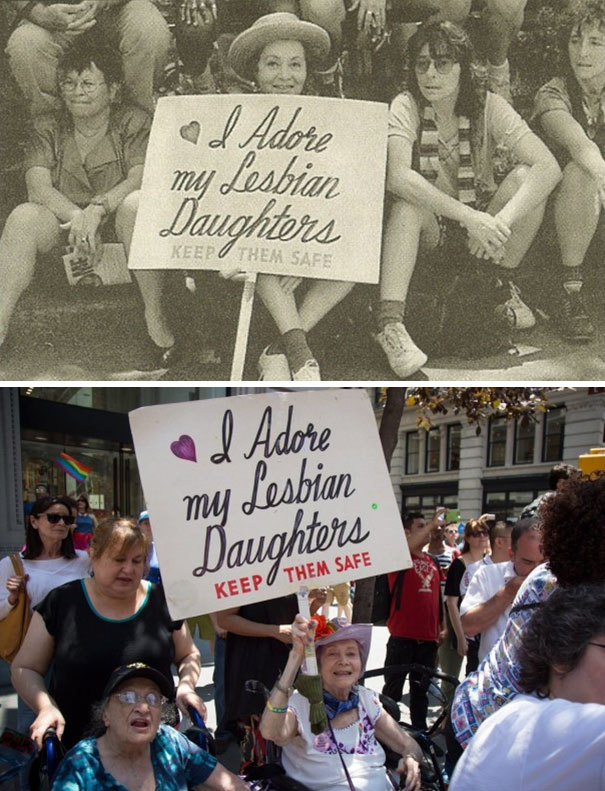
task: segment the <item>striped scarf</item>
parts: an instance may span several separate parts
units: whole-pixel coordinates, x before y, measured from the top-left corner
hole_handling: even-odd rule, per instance
[[[476,202],[476,197],[470,139],[470,120],[464,116],[458,117],[459,162],[457,180],[458,199],[463,203],[474,206]],[[438,173],[438,134],[433,107],[428,103],[424,109],[419,149],[420,172],[432,185],[436,181]]]

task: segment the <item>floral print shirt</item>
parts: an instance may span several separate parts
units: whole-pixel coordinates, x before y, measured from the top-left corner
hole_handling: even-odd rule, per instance
[[[151,745],[151,757],[157,789],[163,791],[187,791],[190,787],[199,785],[205,782],[216,766],[217,760],[170,726],[161,725]],[[101,761],[96,738],[88,738],[79,742],[66,754],[59,767],[52,786],[53,791],[126,791],[124,786],[106,771]]]

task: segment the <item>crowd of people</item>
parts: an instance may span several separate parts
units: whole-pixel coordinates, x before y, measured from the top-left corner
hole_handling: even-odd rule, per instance
[[[374,312],[374,336],[395,376],[408,379],[428,361],[422,345],[433,347],[441,329],[448,338],[481,346],[464,320],[440,329],[434,315],[412,317],[421,328],[410,333],[408,293],[418,260],[455,261],[452,286],[475,299],[492,348],[535,323],[535,315],[522,298],[513,278],[543,223],[553,223],[559,247],[560,291],[557,304],[563,334],[574,341],[589,341],[596,331],[582,299],[582,265],[597,229],[605,191],[605,136],[600,97],[605,87],[605,4],[597,0],[567,0],[558,11],[561,25],[560,66],[538,91],[529,123],[513,108],[508,51],[523,23],[526,0],[481,2],[480,34],[488,59],[480,62],[466,29],[472,1],[334,0],[182,0],[155,5],[151,0],[86,0],[63,4],[16,0],[6,50],[9,67],[22,94],[31,122],[23,169],[28,199],[11,211],[0,237],[0,267],[5,285],[0,296],[0,350],[21,294],[31,284],[41,256],[67,245],[77,259],[93,264],[102,257],[104,241],[118,240],[128,252],[136,218],[147,141],[165,68],[175,45],[187,93],[206,94],[221,90],[278,94],[342,95],[342,52],[353,45],[375,50],[387,45],[397,70],[405,73],[403,88],[392,100],[389,110],[385,214],[379,296]],[[309,334],[350,292],[354,283],[278,276],[259,275],[257,289],[276,329],[258,360],[259,378],[271,381],[319,381],[321,350],[310,347]],[[171,366],[188,351],[177,344],[165,302],[168,272],[137,269],[134,275],[142,296],[153,370]],[[228,81],[219,83],[210,64],[222,45]]]
[[[431,521],[414,512],[404,518],[402,539],[407,541],[413,566],[389,575],[391,595],[383,695],[400,704],[407,675],[393,666],[413,663],[457,678],[466,655],[465,679],[456,688],[445,725],[447,767],[452,789],[561,789],[579,777],[586,788],[603,789],[605,704],[604,539],[605,475],[581,476],[576,468],[560,463],[551,471],[549,491],[528,507],[529,516],[506,523],[487,513],[463,523],[445,521],[445,508],[438,508]],[[25,544],[20,554],[23,572],[17,575],[9,557],[0,561],[0,620],[6,618],[24,590],[33,615],[20,649],[12,661],[12,682],[19,696],[19,728],[40,746],[50,726],[68,750],[55,780],[54,791],[124,786],[132,791],[204,789],[244,791],[248,781],[235,775],[178,731],[180,716],[192,708],[205,718],[206,707],[196,690],[202,663],[187,622],[170,619],[147,510],[134,519],[119,517],[94,522],[85,551],[73,547],[78,516],[90,509],[85,494],[77,498],[43,496],[28,511]],[[218,728],[240,739],[243,778],[268,761],[267,739],[280,748],[283,771],[309,791],[388,791],[398,774],[406,791],[420,790],[423,749],[391,715],[388,703],[363,684],[372,636],[372,624],[349,621],[348,583],[335,593],[343,613],[334,619],[318,614],[328,600],[325,588],[310,591],[310,619],[299,612],[295,595],[224,610],[211,617],[217,637],[225,640],[224,657],[215,659],[225,700],[217,702]],[[409,710],[413,729],[427,731],[430,676],[416,669],[409,677]],[[315,646],[319,683],[299,672],[311,643]],[[385,750],[395,752],[394,776],[385,769]],[[316,716],[320,700],[327,719]]]

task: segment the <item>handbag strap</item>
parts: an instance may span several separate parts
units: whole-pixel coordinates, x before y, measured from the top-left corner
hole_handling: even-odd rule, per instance
[[[18,552],[10,555],[11,560],[15,573],[19,576],[24,576],[24,570],[21,558]]]
[[[350,791],[355,791],[355,788],[353,784],[347,767],[345,762],[341,751],[336,738],[334,732],[331,721],[328,718],[328,726],[338,753],[339,757],[341,761]]]

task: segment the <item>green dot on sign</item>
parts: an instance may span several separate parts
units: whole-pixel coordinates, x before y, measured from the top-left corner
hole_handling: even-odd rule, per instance
[[[376,503],[372,503],[371,508],[374,510],[378,509],[378,504]]]

